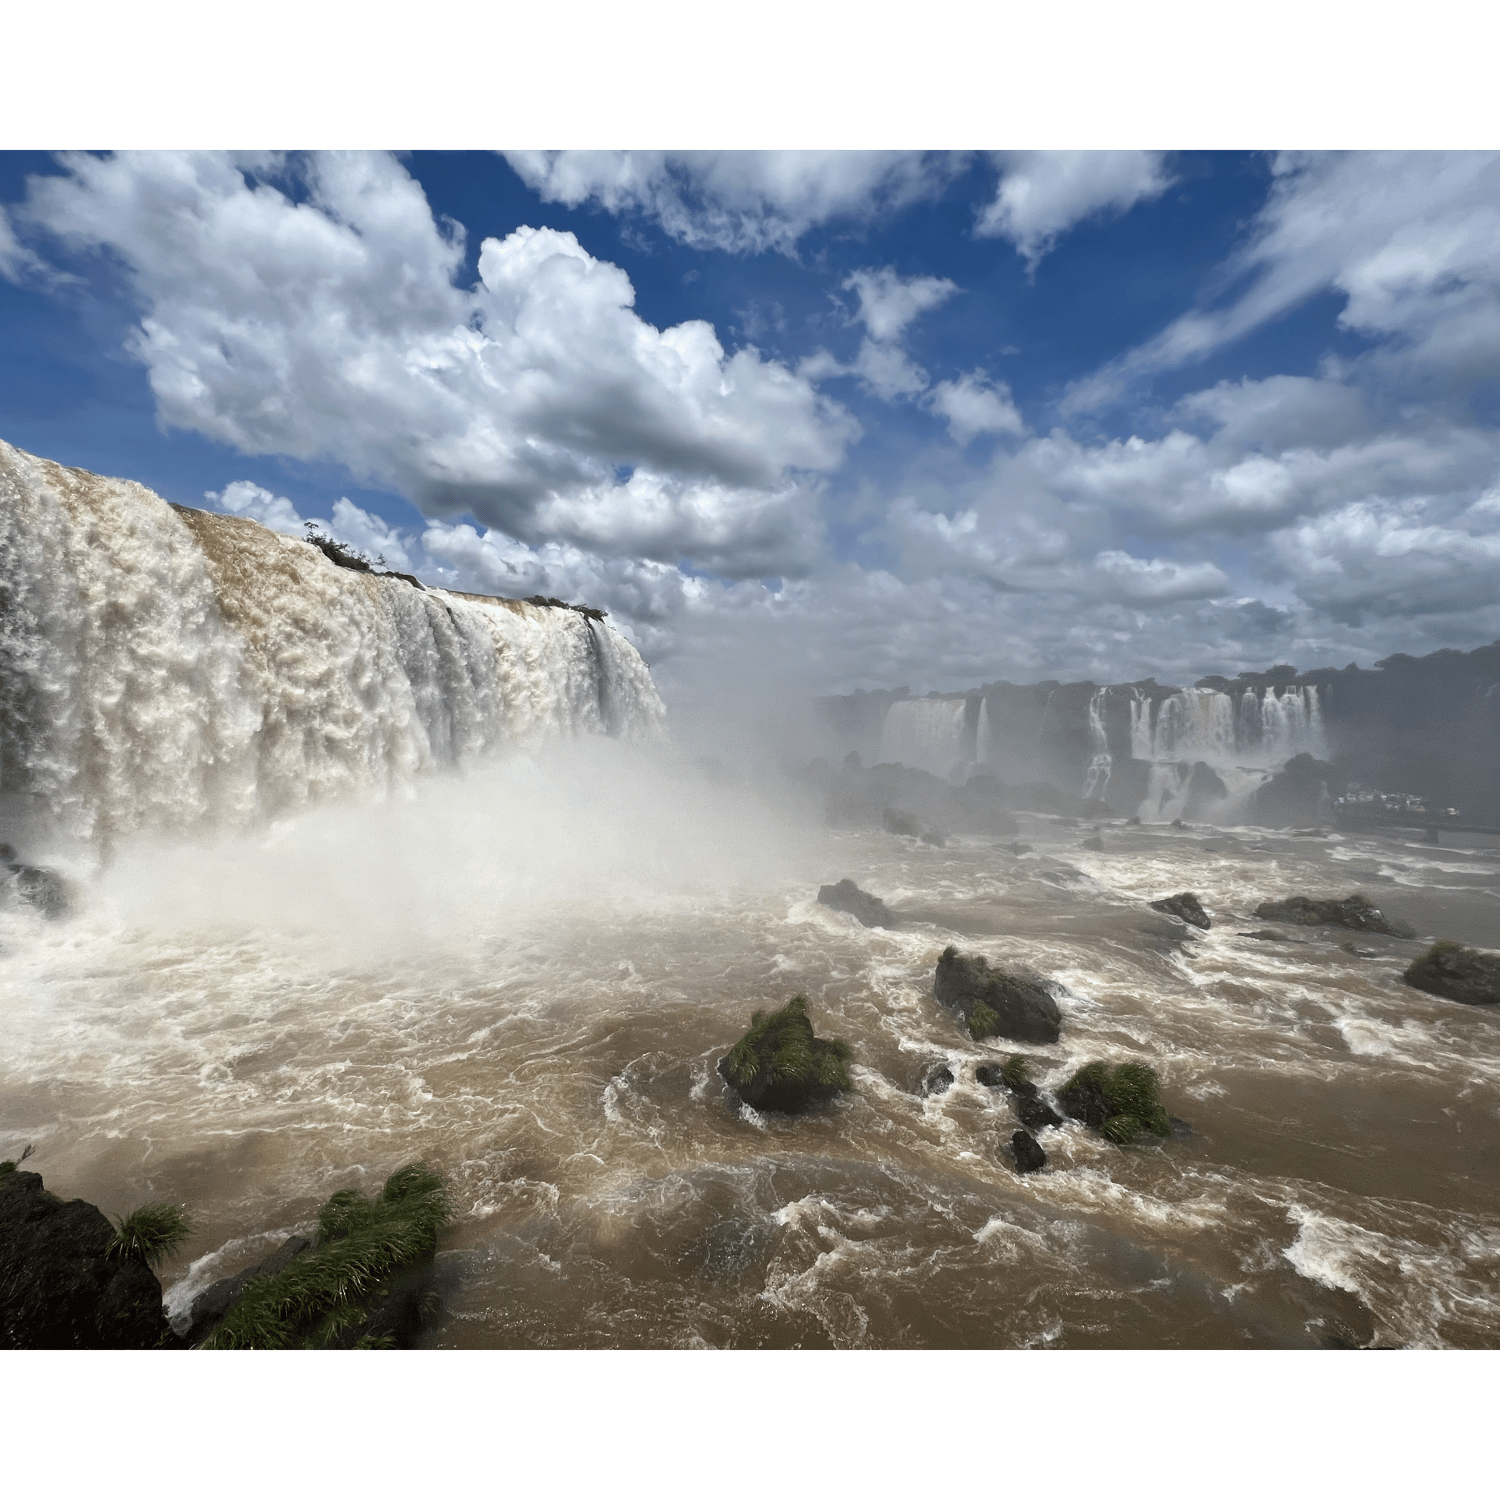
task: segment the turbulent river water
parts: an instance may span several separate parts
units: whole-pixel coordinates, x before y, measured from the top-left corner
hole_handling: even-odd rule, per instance
[[[48,1184],[119,1213],[150,1197],[190,1203],[197,1237],[164,1275],[170,1310],[182,1314],[199,1288],[260,1258],[341,1186],[371,1187],[401,1163],[423,1156],[450,1179],[461,1218],[439,1256],[446,1312],[428,1338],[436,1346],[1158,1347],[1492,1346],[1500,1341],[1499,1017],[1406,988],[1397,978],[1420,942],[1270,925],[1249,916],[1261,899],[1359,889],[1427,935],[1500,946],[1500,846],[1433,848],[1391,836],[1302,838],[1249,829],[1104,826],[1102,852],[1079,847],[1088,830],[1024,813],[1020,857],[988,838],[957,839],[941,849],[884,833],[828,830],[810,800],[609,740],[512,753],[466,775],[440,775],[379,804],[318,809],[225,841],[130,843],[85,883],[82,913],[60,924],[14,909],[0,917],[7,1044],[0,1066],[0,1150],[35,1141]],[[1017,1126],[1007,1096],[976,1083],[975,1065],[1024,1050],[1045,1085],[1092,1058],[1147,1061],[1192,1137],[1124,1150],[1073,1123],[1040,1133],[1048,1169],[1021,1178],[1003,1148]],[[779,1119],[736,1109],[713,1066],[759,1007],[807,994],[818,1031],[852,1044],[854,1091],[824,1113]],[[933,966],[947,944],[1029,965],[1064,986],[1062,1040],[1053,1047],[974,1044],[932,997]],[[817,885],[848,875],[886,899],[903,919],[896,930],[867,929],[815,902]],[[1148,899],[1194,889],[1215,923],[1205,934],[1149,910]],[[956,1079],[946,1092],[924,1096],[921,1081],[941,1061]]]

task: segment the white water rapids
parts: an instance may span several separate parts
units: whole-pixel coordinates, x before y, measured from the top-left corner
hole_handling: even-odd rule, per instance
[[[32,641],[8,681],[27,718],[30,790],[74,841],[78,912],[64,921],[0,905],[0,1156],[32,1143],[48,1188],[119,1213],[156,1198],[190,1204],[198,1230],[162,1275],[171,1312],[308,1225],[327,1196],[425,1157],[449,1180],[460,1218],[438,1258],[446,1310],[429,1337],[434,1346],[1280,1347],[1342,1342],[1481,1347],[1500,1343],[1499,1028],[1495,1014],[1411,991],[1398,976],[1421,943],[1263,924],[1250,915],[1262,899],[1361,890],[1425,935],[1500,943],[1500,849],[1480,837],[1437,850],[1397,835],[1303,839],[1251,829],[1104,827],[1099,850],[1063,818],[1021,814],[1023,844],[956,834],[943,849],[883,832],[829,829],[807,787],[689,763],[659,741],[660,705],[629,645],[571,612],[488,604],[337,569],[302,545],[273,538],[239,553],[239,522],[193,520],[132,489],[42,469],[6,520],[7,649]],[[1021,1178],[1005,1151],[1017,1123],[1009,1098],[974,1077],[1013,1048],[974,1041],[932,999],[933,966],[947,944],[1037,970],[1060,986],[1061,1041],[1025,1048],[1044,1087],[1091,1058],[1148,1062],[1192,1137],[1121,1150],[1076,1123],[1039,1132],[1048,1169]],[[806,993],[818,1031],[851,1042],[854,1091],[829,1110],[791,1120],[736,1109],[713,1066],[760,1008]],[[818,885],[847,876],[889,901],[902,925],[873,930],[815,903]],[[1198,892],[1215,924],[1201,935],[1146,905],[1184,888]],[[944,1093],[921,1086],[943,1064],[955,1079]],[[928,714],[963,726],[952,699]]]

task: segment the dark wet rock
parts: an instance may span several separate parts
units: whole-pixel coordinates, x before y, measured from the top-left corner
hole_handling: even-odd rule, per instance
[[[1082,849],[1098,852],[1104,851],[1104,844],[1102,838],[1096,835],[1085,839],[1082,843]]]
[[[1019,1096],[1016,1105],[1016,1114],[1021,1124],[1031,1131],[1058,1126],[1063,1123],[1063,1117],[1044,1100],[1038,1092],[1028,1096]]]
[[[1046,1153],[1033,1136],[1024,1130],[1019,1130],[1012,1135],[1010,1144],[1017,1172],[1027,1174],[1041,1170],[1046,1165]]]
[[[1378,950],[1362,949],[1352,942],[1346,942],[1339,945],[1340,950],[1356,957],[1365,958],[1377,958],[1382,956]]]
[[[983,955],[961,955],[952,945],[943,951],[935,973],[935,995],[939,1003],[960,1015],[976,1040],[993,1034],[1020,1041],[1050,1043],[1059,1040],[1061,1019],[1056,1000],[1038,978],[991,968]]]
[[[1500,1004],[1500,955],[1487,953],[1449,941],[1439,941],[1412,963],[1401,976],[1405,983],[1422,991],[1466,1004]]]
[[[1335,926],[1405,938],[1414,937],[1414,930],[1406,923],[1387,917],[1361,894],[1355,893],[1341,900],[1295,896],[1279,901],[1261,903],[1253,914],[1262,920],[1281,921],[1308,926]]]
[[[897,925],[897,918],[891,913],[882,899],[862,890],[851,880],[846,878],[833,885],[821,886],[817,898],[819,903],[854,916],[865,927],[891,928]]]
[[[57,872],[51,869],[19,863],[10,863],[7,867],[12,877],[10,888],[12,899],[33,907],[47,918],[57,919],[69,915],[74,905],[72,892],[68,882]]]
[[[815,1037],[805,996],[797,995],[777,1012],[755,1011],[748,1033],[717,1063],[720,1075],[745,1103],[759,1111],[794,1113],[833,1098],[851,1087],[846,1064],[852,1052],[844,1041]]]
[[[1266,827],[1284,828],[1294,825],[1308,826],[1329,815],[1333,805],[1333,798],[1345,792],[1346,779],[1333,764],[1317,760],[1309,754],[1303,753],[1290,759],[1281,770],[1255,791],[1250,800],[1249,820]]]
[[[1297,939],[1268,929],[1260,929],[1258,930],[1238,933],[1239,936],[1264,941],[1302,945],[1306,940]]]
[[[41,1175],[11,1167],[0,1173],[0,1349],[145,1349],[180,1346],[163,1313],[161,1283],[143,1260],[113,1258],[108,1252],[115,1230],[100,1209],[79,1199],[64,1202],[44,1189]]]
[[[1139,816],[1133,815],[1126,820],[1126,827],[1137,827],[1141,825],[1141,820]]]
[[[297,1256],[312,1248],[313,1241],[306,1236],[296,1235],[288,1238],[273,1254],[257,1265],[230,1277],[217,1281],[196,1296],[192,1302],[184,1340],[190,1347],[201,1343],[238,1301],[252,1278],[275,1276]]]
[[[1169,1114],[1170,1133],[1173,1138],[1186,1138],[1193,1135],[1193,1130],[1189,1122]]]
[[[923,826],[919,820],[900,809],[888,807],[883,811],[881,818],[882,824],[886,831],[899,836],[919,837],[923,831]]]
[[[998,1089],[1005,1086],[1001,1064],[981,1064],[976,1067],[976,1081],[982,1086],[989,1088]]]
[[[1176,917],[1200,929],[1207,930],[1211,928],[1211,921],[1194,892],[1182,892],[1181,893],[1149,903],[1152,909]]]
[[[946,1092],[954,1082],[954,1075],[950,1067],[943,1063],[934,1066],[927,1071],[922,1083],[922,1093],[926,1096],[938,1095]]]
[[[1059,1105],[1069,1117],[1081,1121],[1122,1146],[1149,1135],[1166,1137],[1175,1133],[1172,1119],[1159,1102],[1159,1084],[1154,1070],[1142,1064],[1122,1063],[1112,1069],[1104,1062],[1092,1062],[1079,1069],[1055,1095]]]
[[[946,847],[946,836],[938,830],[932,829],[923,832],[919,837],[922,843],[941,848]]]

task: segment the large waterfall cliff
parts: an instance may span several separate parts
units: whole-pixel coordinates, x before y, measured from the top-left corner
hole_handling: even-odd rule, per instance
[[[464,765],[502,746],[558,735],[600,734],[650,740],[664,732],[664,710],[644,662],[617,630],[576,610],[423,588],[401,578],[338,566],[318,548],[243,519],[172,506],[141,485],[63,467],[0,442],[0,789],[59,832],[104,847],[135,831],[178,832],[200,827],[243,828],[332,796],[383,793],[428,771]]]

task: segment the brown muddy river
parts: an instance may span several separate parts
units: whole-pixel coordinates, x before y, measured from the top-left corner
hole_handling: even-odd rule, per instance
[[[118,1213],[158,1197],[189,1203],[198,1233],[162,1276],[174,1314],[210,1281],[256,1262],[339,1187],[373,1187],[398,1165],[423,1156],[449,1177],[460,1220],[439,1256],[445,1311],[427,1340],[435,1347],[1495,1347],[1500,1340],[1500,1014],[1423,995],[1397,979],[1423,942],[1269,924],[1250,915],[1260,900],[1360,891],[1422,933],[1500,948],[1500,842],[1474,836],[1438,850],[1402,836],[1303,838],[1257,830],[1104,825],[1102,853],[1080,847],[1090,829],[1022,813],[1022,857],[990,838],[957,838],[942,850],[883,832],[832,831],[796,793],[719,784],[620,744],[599,741],[515,755],[468,777],[437,777],[379,807],[323,809],[230,842],[127,844],[101,872],[80,871],[82,915],[54,925],[14,909],[0,916],[0,991],[9,1037],[0,1069],[0,1154],[32,1142],[48,1187]],[[1039,1132],[1047,1169],[1019,1177],[1005,1147],[1017,1125],[1009,1095],[977,1083],[975,1066],[1024,1050],[1045,1088],[1093,1058],[1150,1063],[1191,1137],[1121,1149],[1075,1123]],[[823,1113],[783,1119],[735,1109],[714,1065],[759,1008],[803,992],[817,1028],[852,1044],[854,1091]],[[976,1044],[932,998],[933,966],[947,944],[1033,968],[1061,985],[1062,1041],[1051,1047]],[[815,903],[817,885],[847,876],[887,900],[903,925],[872,930]],[[1149,910],[1149,899],[1195,890],[1214,920],[1206,934]],[[926,1096],[921,1081],[943,1063],[956,1082]]]

